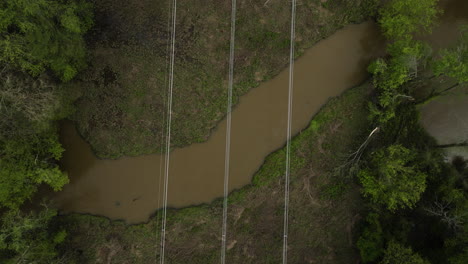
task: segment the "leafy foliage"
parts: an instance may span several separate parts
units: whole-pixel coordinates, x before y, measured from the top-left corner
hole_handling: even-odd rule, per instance
[[[425,260],[419,255],[413,252],[411,248],[405,247],[398,243],[394,241],[390,241],[385,251],[383,260],[378,264],[429,264],[428,260]]]
[[[414,34],[430,32],[435,18],[440,12],[436,8],[437,0],[390,0],[380,12],[379,23],[384,34],[390,42],[387,47],[388,57],[378,59],[371,64],[368,69],[372,74],[377,97],[370,105],[370,119],[381,129],[379,134],[380,140],[370,146],[374,150],[365,157],[366,165],[357,175],[363,187],[363,194],[368,197],[371,210],[357,243],[363,262],[386,264],[414,264],[429,263],[422,256],[436,263],[445,263],[458,264],[465,263],[468,255],[467,227],[468,219],[468,190],[466,164],[465,160],[460,158],[452,165],[446,164],[440,151],[434,148],[435,142],[420,125],[418,112],[414,104],[408,102],[414,101],[411,89],[412,81],[418,78],[418,73],[426,67],[432,52],[428,45],[414,39]],[[435,76],[444,75],[454,79],[457,83],[443,92],[468,81],[468,35],[465,27],[458,47],[442,51],[441,57],[432,64]],[[383,243],[387,245],[386,251],[382,247]]]
[[[465,223],[464,228],[457,233],[454,237],[447,240],[445,244],[447,252],[449,256],[449,264],[466,264],[468,257],[468,224]]]
[[[22,213],[18,210],[11,210],[5,213],[1,219],[0,240],[0,262],[5,263],[46,263],[55,262],[58,252],[56,246],[64,241],[67,233],[63,230],[53,230],[51,225],[53,217],[57,215],[57,211],[46,208],[36,213],[32,213],[26,214]]]
[[[56,191],[61,189],[68,181],[67,175],[58,168],[58,161],[64,151],[58,139],[58,130],[56,121],[70,113],[70,101],[60,85],[47,76],[46,71],[51,70],[63,81],[70,81],[86,63],[86,53],[83,35],[92,25],[91,5],[85,1],[23,0],[6,0],[0,2],[0,161],[0,206],[1,210],[0,221],[0,263],[44,263],[55,262],[57,254],[56,246],[65,239],[65,232],[52,229],[51,219],[56,215],[56,211],[46,208],[38,212],[24,213],[19,209],[22,204],[33,196],[40,184],[46,184]]]
[[[86,50],[83,35],[92,25],[91,5],[84,1],[24,0],[5,0],[0,3],[0,62],[12,64],[36,76],[43,72],[47,68],[51,69],[62,81],[67,81],[73,78],[79,70],[84,68],[86,61]]]
[[[374,213],[370,213],[366,219],[367,225],[362,232],[356,244],[359,250],[361,258],[364,263],[368,263],[376,260],[380,258],[383,253],[384,249],[384,242],[383,231],[380,223],[378,218],[378,214]]]
[[[390,39],[406,39],[410,37],[410,35],[417,31],[430,32],[434,22],[434,20],[440,12],[436,7],[438,0],[392,0],[388,5],[382,8],[380,13],[381,17],[379,23],[385,36]]]
[[[32,134],[27,137],[14,137],[0,141],[0,207],[18,208],[23,202],[31,197],[36,191],[39,184],[45,183],[52,187],[55,191],[60,190],[62,186],[68,182],[68,178],[66,174],[60,171],[56,163],[60,159],[63,149],[58,140],[57,132],[53,130],[49,130],[36,134]]]
[[[17,208],[34,194],[39,184],[44,183],[49,185],[55,190],[60,190],[62,186],[68,182],[67,176],[59,170],[57,162],[61,157],[63,150],[59,142],[57,126],[52,122],[65,114],[62,108],[66,108],[61,95],[52,83],[45,78],[34,79],[25,74],[4,68],[0,75],[0,113],[1,117],[0,124],[0,207]]]
[[[436,7],[437,0],[392,0],[386,6],[381,9],[379,23],[385,36],[391,41],[387,48],[389,55],[388,59],[380,58],[375,61],[369,66],[368,70],[374,77],[374,85],[376,86],[378,94],[378,103],[370,105],[371,113],[370,118],[380,125],[385,123],[395,117],[395,109],[402,100],[400,99],[408,99],[413,100],[411,96],[406,95],[408,91],[405,90],[404,84],[418,76],[419,68],[425,65],[429,57],[431,50],[428,45],[418,40],[414,40],[413,35],[419,31],[425,33],[430,32],[435,19],[440,12]]]
[[[449,49],[445,49],[441,51],[441,59],[435,61],[434,66],[434,72],[436,76],[443,75],[450,77],[454,79],[459,83],[464,83],[468,82],[468,26],[462,27],[461,37],[458,44],[455,48]]]
[[[4,137],[8,134],[30,134],[34,132],[34,129],[21,129],[20,127],[24,122],[28,123],[27,127],[33,126],[42,129],[46,129],[50,120],[54,120],[62,118],[69,114],[71,109],[68,107],[69,99],[65,95],[62,87],[48,78],[45,74],[35,78],[21,72],[12,70],[11,67],[4,67],[0,72],[0,111],[2,118],[0,121],[0,136]]]
[[[373,202],[385,205],[389,210],[393,211],[400,208],[412,208],[419,199],[421,194],[425,190],[426,184],[426,175],[420,171],[417,165],[413,164],[416,156],[412,151],[400,145],[393,145],[386,148],[378,150],[371,154],[371,159],[366,169],[361,170],[358,174],[359,179],[363,187],[364,196],[370,197]]]
[[[368,66],[368,71],[373,74],[373,82],[378,91],[378,104],[370,105],[371,113],[371,119],[380,124],[384,124],[388,121],[395,117],[395,109],[402,101],[402,99],[411,99],[411,97],[406,95],[403,85],[418,75],[418,68],[421,63],[427,59],[430,50],[426,44],[415,40],[408,39],[397,41],[389,45],[387,49],[391,57],[388,59],[379,58]]]

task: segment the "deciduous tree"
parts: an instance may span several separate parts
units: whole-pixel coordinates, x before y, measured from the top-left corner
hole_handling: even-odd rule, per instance
[[[358,174],[359,179],[363,187],[363,194],[371,199],[375,203],[382,204],[389,210],[394,211],[400,208],[412,208],[420,198],[421,193],[425,190],[426,184],[426,175],[420,171],[416,164],[414,163],[416,156],[412,151],[400,145],[392,145],[388,147],[380,149],[372,153],[367,168],[361,170]]]
[[[385,36],[389,39],[394,40],[405,39],[410,38],[413,33],[418,32],[423,32],[430,33],[435,20],[435,19],[440,12],[437,8],[437,4],[438,0],[391,0],[388,4],[381,9],[379,23]]]
[[[32,212],[28,214],[22,213],[18,210],[11,210],[5,213],[1,219],[0,240],[0,263],[20,263],[25,264],[38,263],[56,263],[58,253],[56,246],[64,241],[67,233],[63,230],[57,230],[51,226],[51,222],[54,216],[56,216],[57,211],[46,208],[36,213]]]
[[[370,213],[366,218],[366,223],[367,225],[362,232],[356,244],[359,250],[361,258],[364,263],[369,263],[375,261],[379,259],[383,253],[384,247],[384,240],[383,231],[380,223],[378,214],[374,213]]]
[[[468,82],[468,26],[464,26],[461,30],[461,36],[456,47],[449,49],[443,49],[441,52],[441,59],[435,62],[434,69],[436,75],[445,75],[455,79],[459,83],[464,83]]]
[[[440,12],[437,8],[437,0],[391,0],[381,9],[378,21],[380,25],[384,35],[390,42],[386,48],[390,58],[380,58],[371,64],[368,69],[373,75],[378,94],[378,103],[371,105],[371,119],[380,124],[384,124],[395,116],[395,110],[398,104],[404,99],[413,98],[407,95],[408,91],[404,90],[403,85],[409,81],[417,77],[421,67],[425,65],[431,51],[428,45],[420,41],[414,39],[413,35],[417,33],[429,33],[434,23],[435,19]]]
[[[73,1],[37,0],[2,0],[0,4],[0,62],[12,64],[26,71],[35,76],[41,73],[46,69],[51,69],[62,81],[67,81],[73,78],[79,70],[86,65],[86,50],[83,35],[92,25],[92,12],[90,4],[82,0]]]
[[[429,264],[431,263],[424,259],[418,254],[413,252],[411,248],[406,247],[394,241],[390,241],[384,253],[384,259],[378,264]]]
[[[68,183],[68,176],[58,168],[57,162],[61,157],[63,149],[58,140],[57,131],[53,130],[44,131],[40,133],[30,135],[26,137],[13,137],[0,141],[0,207],[17,208],[35,193],[38,185],[44,183],[50,186],[56,191],[60,190],[64,184]]]

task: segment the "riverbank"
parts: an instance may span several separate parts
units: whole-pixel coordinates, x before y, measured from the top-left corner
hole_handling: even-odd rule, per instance
[[[77,111],[72,117],[80,133],[100,158],[114,158],[161,152],[166,94],[166,83],[169,1],[122,1],[100,0],[95,2],[96,24],[89,38],[92,56],[91,67],[81,75],[73,86],[82,93],[76,103]],[[173,147],[180,147],[207,140],[211,131],[225,115],[229,43],[229,23],[230,5],[216,0],[202,5],[189,2],[179,2],[177,28],[172,135]],[[256,0],[252,1],[238,1],[235,61],[234,103],[238,102],[240,96],[261,83],[274,77],[287,65],[289,53],[289,4],[279,1]],[[332,34],[345,25],[365,21],[375,12],[374,0],[330,1],[304,1],[297,9],[296,57],[302,55],[307,48]]]
[[[95,214],[117,219],[123,219],[130,223],[145,222],[151,214],[161,207],[161,161],[165,158],[160,155],[146,155],[135,157],[126,157],[115,160],[97,159],[88,146],[76,133],[72,126],[67,125],[62,128],[62,141],[66,150],[62,160],[62,167],[69,174],[70,182],[54,199],[63,211]],[[292,135],[295,135],[308,126],[311,119],[330,98],[339,95],[347,89],[363,82],[368,76],[366,69],[369,62],[382,54],[383,42],[377,26],[372,21],[355,25],[348,25],[328,38],[316,44],[295,62],[294,101],[292,127]],[[262,164],[266,156],[283,146],[286,138],[288,81],[289,75],[287,68],[273,79],[252,90],[241,98],[239,103],[232,113],[232,119],[229,192],[250,183],[254,174]],[[226,126],[225,119],[216,128],[206,142],[176,149],[171,152],[171,165],[169,169],[168,206],[180,208],[210,202],[222,195],[223,183],[224,161]]]
[[[305,130],[294,139],[293,146],[294,159],[292,163],[290,242],[291,262],[298,263],[316,262],[321,263],[347,263],[358,260],[353,246],[355,225],[361,217],[363,205],[359,197],[358,189],[352,182],[334,177],[336,168],[341,164],[346,154],[356,149],[357,145],[368,134],[366,102],[370,88],[354,88],[326,105]],[[284,156],[284,150],[280,150],[268,156],[265,163],[254,177],[252,184],[231,195],[229,234],[233,234],[228,240],[228,261],[235,263],[241,262],[252,263],[276,263],[280,261],[280,254],[282,234],[282,179]],[[67,215],[61,219],[71,227],[70,241],[65,247],[77,249],[69,254],[76,254],[80,256],[80,263],[156,263],[159,244],[159,217],[157,213],[147,224],[129,226],[121,222],[109,221],[102,218],[83,215]],[[221,219],[221,204],[219,199],[211,204],[171,211],[169,215],[168,237],[166,251],[167,261],[174,263],[208,263],[217,262],[219,258]]]
[[[461,86],[441,96],[434,98],[425,104],[420,106],[422,124],[431,136],[435,138],[438,144],[445,152],[448,160],[450,160],[456,156],[462,156],[468,159],[468,117],[466,114],[468,111],[468,90],[467,85],[461,85]],[[438,86],[445,87],[446,83],[439,81]]]
[[[313,261],[320,263],[349,263],[359,257],[353,246],[355,229],[363,209],[359,191],[352,181],[337,177],[336,169],[350,152],[357,148],[361,137],[365,138],[368,132],[367,123],[367,103],[371,89],[370,85],[366,84],[349,90],[341,96],[330,100],[312,120],[309,126],[292,140],[292,162],[290,208],[290,263],[305,263]],[[228,221],[228,245],[227,260],[231,263],[278,263],[281,258],[282,232],[284,149],[280,149],[267,157],[265,163],[255,175],[252,184],[231,194]],[[148,223],[129,226],[120,221],[111,221],[101,217],[75,214],[63,216],[61,220],[68,226],[70,239],[64,247],[70,250],[69,254],[78,255],[81,263],[155,263],[158,258],[160,225],[158,212]],[[219,259],[222,207],[221,199],[210,204],[169,211],[168,216],[166,254],[168,263],[214,263]]]

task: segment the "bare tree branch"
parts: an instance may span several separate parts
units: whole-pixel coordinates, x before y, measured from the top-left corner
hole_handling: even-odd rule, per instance
[[[436,148],[444,148],[459,147],[463,147],[468,146],[468,141],[463,141],[465,142],[454,143],[448,144],[436,145]]]
[[[380,127],[375,127],[370,133],[366,139],[359,147],[357,150],[349,155],[346,160],[345,163],[338,167],[337,170],[338,171],[342,173],[349,170],[358,164],[367,146],[374,135],[380,131]]]
[[[460,229],[464,223],[462,219],[463,219],[463,215],[461,215],[453,214],[452,210],[452,203],[447,201],[439,202],[436,198],[436,201],[430,206],[423,209],[430,215],[436,216],[450,228],[454,230]]]

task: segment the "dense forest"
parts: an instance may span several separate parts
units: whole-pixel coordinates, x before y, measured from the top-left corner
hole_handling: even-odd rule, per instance
[[[396,264],[440,263],[455,264],[468,264],[468,161],[461,157],[456,157],[447,162],[441,149],[420,124],[418,107],[468,83],[468,27],[461,28],[459,41],[451,48],[433,51],[430,45],[418,37],[430,33],[442,11],[437,0],[392,0],[388,1],[365,1],[366,15],[376,20],[382,33],[387,40],[386,55],[372,62],[368,67],[371,77],[372,92],[365,97],[367,120],[364,127],[367,137],[356,137],[358,149],[345,160],[334,175],[340,177],[339,184],[327,190],[327,195],[339,196],[343,185],[355,185],[362,195],[364,216],[359,225],[359,233],[353,243],[363,263]],[[77,108],[76,79],[93,60],[88,32],[94,27],[103,28],[102,21],[95,20],[93,3],[85,0],[3,0],[0,4],[0,255],[0,263],[83,263],[79,253],[71,247],[74,223],[59,215],[57,209],[38,196],[38,189],[44,188],[60,191],[69,181],[67,174],[60,169],[59,163],[64,150],[59,140],[59,121],[72,116]],[[79,123],[88,113],[84,111],[76,116]],[[440,78],[448,79],[447,86],[434,81]],[[191,136],[181,137],[180,144],[186,144]],[[81,82],[95,83],[83,76]],[[132,150],[116,151],[117,156]],[[105,156],[114,156],[104,149]],[[108,87],[96,85],[100,90]],[[244,85],[252,84],[245,80]]]
[[[442,12],[437,7],[437,1],[430,0],[418,1],[393,0],[381,9],[378,22],[385,37],[389,40],[386,57],[378,59],[369,66],[369,70],[372,74],[376,97],[369,105],[372,124],[379,129],[379,135],[370,144],[361,161],[357,161],[351,166],[357,166],[356,175],[362,186],[362,193],[367,199],[368,214],[360,237],[357,242],[363,263],[466,263],[468,256],[467,232],[468,200],[467,161],[460,157],[453,158],[452,164],[446,163],[435,142],[419,124],[417,106],[463,84],[468,81],[468,32],[462,28],[462,35],[457,46],[451,49],[446,49],[434,54],[428,44],[414,38],[416,33],[430,33],[436,17]],[[426,97],[416,99],[415,89],[420,83],[441,76],[446,76],[452,79],[452,85],[437,92],[434,90]]]
[[[1,230],[0,235],[0,258],[2,263],[45,263],[60,259],[56,246],[65,239],[66,231],[53,225],[53,220],[57,212],[45,203],[39,208],[31,210],[26,204],[34,195],[42,183],[57,191],[69,182],[66,173],[60,170],[58,163],[64,150],[59,141],[57,121],[69,115],[72,110],[72,100],[64,86],[81,70],[87,66],[87,51],[84,35],[93,24],[92,5],[84,1],[67,1],[37,0],[29,1],[8,0],[0,2],[0,181]]]

